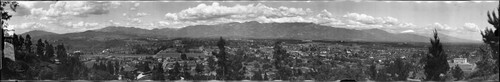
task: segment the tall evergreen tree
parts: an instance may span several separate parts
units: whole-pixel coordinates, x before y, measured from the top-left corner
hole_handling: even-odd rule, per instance
[[[162,67],[163,67],[162,63],[158,63],[154,69],[154,71],[152,77],[153,80],[165,80],[164,71]]]
[[[369,70],[370,77],[372,80],[376,80],[377,76],[377,71],[376,66],[374,63],[372,66],[371,64],[369,68],[370,72]]]
[[[500,65],[499,56],[500,56],[499,51],[499,38],[500,38],[498,30],[500,26],[500,16],[493,11],[490,15],[489,11],[487,15],[488,17],[488,22],[495,27],[492,29],[485,29],[485,31],[481,32],[481,34],[483,37],[483,41],[490,46],[493,51],[492,50],[493,55],[493,59],[496,59],[496,64],[497,64],[494,71],[496,72],[494,73],[498,73]],[[500,13],[500,3],[497,9],[497,13]]]
[[[19,44],[18,40],[19,42],[19,38],[17,34],[13,34],[12,42],[13,46],[16,46],[14,47],[16,51],[17,47],[18,45],[19,47],[18,43]]]
[[[50,58],[54,57],[54,53],[55,53],[54,49],[52,45],[46,41],[45,42],[45,46],[46,44],[45,48],[45,52],[44,59],[41,60],[51,61],[50,60]]]
[[[395,63],[392,63],[389,69],[392,71],[390,71],[394,77],[393,76],[393,80],[400,81],[405,81],[409,75],[410,70],[409,66],[410,65],[406,63],[401,59],[403,58],[396,58],[394,62]]]
[[[204,65],[200,64],[196,64],[195,70],[196,72],[196,78],[192,78],[195,80],[205,80],[204,71],[204,67],[205,69]]]
[[[206,62],[207,60],[207,64],[209,65],[207,65],[209,69],[209,70],[206,71],[211,72],[215,70],[216,68],[217,63],[214,58],[214,56],[208,56]]]
[[[32,47],[31,49],[32,42],[31,41],[31,37],[28,33],[28,35],[26,35],[25,44],[25,48],[27,52],[28,53],[32,53]]]
[[[264,72],[263,80],[269,80],[267,73]]]
[[[289,59],[289,55],[288,55],[286,50],[282,48],[281,44],[283,43],[280,41],[279,41],[274,44],[274,56],[273,54],[274,62],[274,66],[277,70],[277,79],[284,80],[289,80],[289,77],[291,77],[291,73],[292,71],[288,69],[289,65],[286,63],[284,63],[290,61]]]
[[[192,75],[190,74],[191,70],[191,68],[188,64],[187,62],[184,62],[183,68],[182,75],[185,80],[192,80]]]
[[[263,80],[261,71],[256,71],[253,73],[252,80]]]
[[[431,39],[430,41],[432,45],[433,46],[429,47],[429,53],[426,58],[427,59],[426,63],[424,67],[425,71],[424,71],[426,76],[426,80],[437,81],[442,81],[445,79],[440,77],[440,75],[444,75],[449,69],[450,68],[447,61],[447,56],[444,52],[443,47],[438,36],[437,30],[435,30],[434,33],[434,39]]]
[[[451,71],[453,75],[453,76],[457,81],[463,79],[464,73],[462,69],[457,65],[455,66],[454,67]]]
[[[43,57],[42,58],[46,56],[44,54],[45,50],[44,52],[45,48],[45,45],[42,41],[41,39],[38,39],[36,46],[37,47],[36,50],[36,55]]]
[[[203,75],[204,67],[202,64],[196,64],[195,70],[198,75]]]
[[[216,72],[217,72],[217,76],[219,80],[227,80],[229,75],[228,76],[229,70],[228,65],[226,65],[228,61],[227,60],[227,54],[225,46],[226,45],[225,41],[221,36],[219,40],[217,43],[218,49],[219,47],[219,52],[216,56],[218,60],[217,62],[217,66],[219,67]]]
[[[186,54],[184,53],[182,53],[180,57],[181,57],[182,60],[187,60],[188,59]]]
[[[57,58],[61,60],[66,58],[68,56],[65,48],[63,44],[59,45],[58,44],[56,48],[57,52],[56,50]],[[40,41],[41,43],[41,40]]]
[[[21,36],[19,36],[19,38],[18,42],[19,42],[17,47],[19,48],[16,48],[22,51],[25,52],[25,47],[24,49],[25,45],[24,47],[25,41],[25,39]]]
[[[169,70],[169,79],[172,80],[179,80],[180,79],[179,75],[180,75],[181,66],[180,66],[179,62],[175,62],[177,63],[174,63],[173,69]]]

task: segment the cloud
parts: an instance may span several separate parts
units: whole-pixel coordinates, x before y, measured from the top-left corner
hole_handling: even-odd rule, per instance
[[[213,20],[224,19],[237,19],[242,20],[249,19],[253,19],[261,17],[266,18],[277,18],[288,17],[305,16],[312,13],[311,9],[294,8],[282,7],[284,6],[277,8],[272,8],[259,3],[259,4],[240,5],[236,5],[231,7],[225,6],[223,6],[218,3],[215,2],[210,5],[202,4],[200,4],[195,7],[186,9],[181,11],[177,13],[168,13],[165,15],[166,19],[172,20],[187,21]]]
[[[48,26],[46,25],[41,23],[33,22],[29,22],[27,23],[23,23],[19,25],[14,25],[10,26],[13,27],[15,29],[34,29],[45,28]]]
[[[463,27],[464,29],[465,30],[471,32],[479,32],[481,30],[478,25],[477,25],[473,23],[465,23]]]
[[[38,2],[34,1],[18,1],[19,5],[22,6],[29,8],[31,8]]]
[[[35,8],[31,9],[31,12],[30,12],[33,16],[42,18],[51,19],[65,17],[69,17],[73,16],[78,17],[87,17],[90,15],[99,15],[108,14],[110,10],[110,9],[115,8],[120,4],[116,2],[107,2],[87,1],[58,1],[58,2],[51,4],[50,4],[49,8],[45,9],[41,8]]]
[[[350,26],[354,26],[369,27],[390,27],[395,26],[402,27],[409,24],[405,23],[400,23],[398,19],[391,17],[374,17],[369,15],[356,13],[349,13],[342,16],[342,18],[346,21],[350,23],[348,24],[354,24]]]
[[[261,3],[257,4],[240,5],[238,4],[234,6],[224,6],[219,4],[215,2],[210,5],[204,4],[200,4],[195,7],[189,8],[176,13],[165,13],[165,20],[168,21],[191,22],[183,25],[194,25],[191,23],[206,24],[215,24],[220,23],[235,22],[256,21],[265,23],[276,22],[280,23],[285,22],[309,22],[323,25],[339,27],[347,28],[360,29],[366,29],[388,27],[410,27],[415,25],[408,23],[401,23],[398,19],[391,17],[375,17],[364,14],[354,13],[348,13],[339,17],[334,15],[328,11],[324,10],[319,12],[315,12],[310,9],[306,8],[295,8],[280,6],[282,7],[269,7]]]
[[[26,16],[31,14],[30,9],[32,9],[36,3],[39,3],[35,1],[18,1],[19,5],[16,9],[16,12],[14,12],[14,16]]]
[[[80,28],[86,29],[91,28],[95,28],[100,24],[98,23],[92,23],[81,21],[77,22],[68,22],[63,24],[63,26],[67,27],[68,28],[73,28],[82,29]]]
[[[33,30],[46,30],[51,28],[48,28],[48,25],[42,23],[36,22],[27,22],[25,23],[24,23],[13,25],[8,26],[10,27],[10,28],[15,30],[16,33],[20,32],[19,33],[30,31]]]

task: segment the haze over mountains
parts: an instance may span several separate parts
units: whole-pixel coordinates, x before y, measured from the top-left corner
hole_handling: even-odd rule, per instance
[[[167,37],[172,38],[179,37],[202,38],[214,38],[218,37],[239,38],[266,39],[288,39],[311,40],[323,40],[346,41],[357,41],[380,42],[428,42],[430,37],[407,33],[390,33],[379,29],[357,30],[325,26],[312,23],[261,23],[253,21],[251,22],[237,23],[237,22],[213,25],[201,25],[189,26],[179,29],[166,28],[149,30],[145,29],[130,27],[110,26],[100,29],[73,33],[59,34],[37,30],[24,33],[22,35],[29,34],[36,38],[41,38],[57,40],[60,39],[80,39],[104,41],[108,40],[121,39],[145,37],[159,38],[163,38]],[[480,42],[477,41],[462,39],[441,34],[439,35],[443,42]]]

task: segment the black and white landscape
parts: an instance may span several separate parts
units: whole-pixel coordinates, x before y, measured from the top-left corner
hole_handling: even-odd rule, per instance
[[[4,41],[1,75],[1,80],[140,80],[173,81],[181,80],[190,81],[243,81],[247,80],[264,81],[302,81],[306,80],[323,81],[475,81],[498,81],[499,74],[498,51],[498,28],[500,24],[499,1],[293,1],[237,1],[233,2],[193,1],[16,1],[2,1],[2,14],[2,18]]]

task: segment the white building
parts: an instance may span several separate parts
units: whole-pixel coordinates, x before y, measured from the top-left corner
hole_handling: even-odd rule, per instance
[[[453,63],[458,64],[470,64],[468,63],[466,58],[454,58],[453,61]]]
[[[452,67],[459,66],[462,70],[467,72],[467,71],[469,72],[473,70],[474,70],[474,69],[476,65],[474,64],[470,64],[467,60],[467,58],[455,58],[449,63],[450,67]]]

